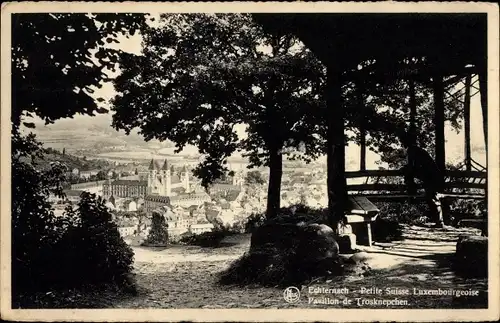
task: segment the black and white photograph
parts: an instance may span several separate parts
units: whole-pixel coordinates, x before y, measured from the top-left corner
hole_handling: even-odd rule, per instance
[[[363,3],[265,2],[107,3],[20,2],[2,4],[1,217],[1,318],[10,320],[203,321],[482,321],[499,319],[499,68],[498,4],[484,3]]]

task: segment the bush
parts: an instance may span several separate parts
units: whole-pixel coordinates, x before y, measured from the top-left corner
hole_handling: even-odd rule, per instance
[[[214,231],[199,233],[201,234],[189,234],[182,237],[179,242],[186,245],[191,245],[203,247],[216,247],[220,246],[221,241],[227,236],[233,233],[224,230],[214,230]]]
[[[62,196],[62,189],[64,166],[58,163],[51,164],[49,169],[41,171],[36,168],[36,164],[24,157],[37,156],[39,149],[32,137],[13,139],[13,148],[18,144],[16,140],[22,141],[25,146],[13,153],[12,166],[12,296],[14,306],[24,306],[30,296],[39,291],[78,288],[88,284],[110,283],[120,287],[132,287],[128,279],[133,259],[133,253],[120,236],[116,226],[112,221],[102,199],[96,199],[95,195],[84,192],[75,210],[70,205],[66,211],[66,216],[55,218],[51,204],[47,201],[50,193]],[[20,299],[23,294],[26,298]]]
[[[154,212],[152,216],[152,224],[147,238],[143,243],[143,245],[148,246],[166,246],[168,243],[168,226],[166,223],[165,219],[161,214]]]
[[[322,209],[312,208],[302,204],[298,204],[285,207],[280,209],[276,218],[271,219],[267,219],[265,214],[254,213],[249,216],[245,225],[245,233],[252,233],[257,228],[267,223],[291,223],[296,224],[300,222],[325,224],[326,222],[327,209]]]
[[[95,195],[84,192],[76,210],[68,209],[66,218],[58,219],[57,226],[62,233],[50,249],[40,256],[45,259],[43,281],[52,288],[60,288],[77,287],[89,284],[113,283],[119,286],[129,286],[128,275],[131,271],[134,255],[132,250],[124,241],[120,235],[116,224],[112,222],[111,216],[100,197],[96,199]]]
[[[457,199],[452,202],[450,206],[451,210],[451,221],[452,225],[457,226],[460,220],[467,218],[487,218],[487,208],[485,200],[469,200]]]
[[[427,205],[425,202],[412,204],[405,201],[403,202],[380,202],[376,203],[380,211],[379,217],[381,217],[385,220],[390,221],[395,221],[399,223],[404,224],[423,225],[429,221],[429,210]]]
[[[245,225],[245,232],[248,233],[252,233],[255,229],[259,227],[265,222],[266,218],[264,214],[253,213],[248,217],[246,222]]]
[[[238,234],[244,232],[243,226],[242,222],[237,222],[232,225],[228,226],[223,225],[221,220],[211,231],[198,234],[188,233],[182,236],[179,241],[181,244],[188,245],[192,245],[204,247],[219,247],[222,240],[227,236]]]

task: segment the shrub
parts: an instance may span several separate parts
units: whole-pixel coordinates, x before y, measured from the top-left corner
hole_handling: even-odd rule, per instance
[[[245,232],[248,233],[252,233],[255,229],[259,227],[265,222],[266,218],[264,214],[253,213],[248,217],[246,222],[245,225]]]
[[[429,210],[427,205],[425,202],[419,203],[409,203],[406,201],[402,202],[380,202],[376,203],[380,211],[379,217],[381,217],[385,220],[390,221],[395,221],[399,223],[406,224],[410,224],[421,225],[429,221]]]
[[[121,286],[129,284],[127,274],[131,272],[134,254],[132,250],[124,241],[120,235],[116,224],[112,222],[111,215],[104,204],[104,199],[96,198],[94,194],[85,192],[81,194],[81,199],[76,210],[68,208],[66,218],[60,218],[57,224],[63,233],[54,244],[52,250],[43,256],[51,260],[52,265],[46,263],[44,279],[52,288],[57,287],[64,288],[81,286],[85,284],[92,284],[113,283]]]
[[[478,217],[478,218],[483,217],[487,217],[487,208],[485,200],[469,200],[457,199],[452,202],[450,206],[451,212],[451,221],[452,225],[457,225],[459,221],[465,218]]]
[[[190,245],[194,245],[204,247],[216,247],[220,246],[221,241],[227,236],[238,234],[243,232],[243,226],[242,222],[237,222],[232,225],[226,226],[220,220],[217,225],[211,231],[198,234],[188,233],[182,236],[179,241],[181,244]],[[211,222],[214,223],[215,221]]]
[[[167,245],[168,241],[168,226],[166,223],[165,219],[161,214],[154,212],[152,216],[152,221],[151,228],[149,232],[148,236],[142,245],[159,246],[163,246]]]
[[[205,232],[198,234],[189,234],[182,237],[179,242],[186,245],[191,245],[203,247],[215,247],[219,246],[223,238],[233,233],[225,230],[215,230],[213,231]]]
[[[13,155],[12,162],[12,193],[12,296],[14,306],[23,305],[28,299],[20,299],[21,295],[29,297],[38,291],[78,288],[86,284],[105,283],[114,283],[118,286],[131,287],[126,274],[130,272],[133,259],[133,253],[120,236],[102,199],[96,199],[95,195],[84,192],[75,210],[70,205],[66,211],[66,215],[62,217],[55,217],[47,196],[52,193],[62,196],[62,187],[64,167],[57,163],[51,164],[49,169],[41,171],[28,159],[23,159],[23,154]],[[37,147],[26,137],[23,142],[32,149],[22,149],[37,156]]]
[[[314,223],[325,223],[327,213],[327,209],[312,208],[302,204],[296,204],[290,206],[281,208],[278,213],[278,217],[271,219],[267,219],[265,214],[254,213],[249,216],[245,225],[245,232],[250,233],[254,232],[255,229],[266,223],[297,223],[301,222]]]

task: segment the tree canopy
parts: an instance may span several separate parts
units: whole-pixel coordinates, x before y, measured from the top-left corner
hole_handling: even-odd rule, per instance
[[[261,172],[257,170],[253,170],[255,171],[249,171],[246,176],[245,179],[245,184],[248,185],[252,185],[256,184],[259,185],[263,185],[265,182],[264,178],[262,176]]]
[[[115,113],[113,123],[115,127],[129,132],[137,127],[146,139],[172,140],[179,151],[188,144],[196,145],[205,158],[194,171],[206,188],[227,171],[226,163],[229,156],[236,151],[241,151],[249,158],[250,166],[270,166],[270,195],[274,210],[279,209],[279,191],[283,156],[316,158],[323,148],[319,125],[310,120],[318,114],[310,112],[319,110],[321,101],[318,92],[322,65],[292,36],[277,36],[265,34],[249,15],[238,14],[220,15],[197,14],[193,15],[162,15],[162,24],[160,28],[151,27],[144,31],[143,55],[124,54],[121,61],[123,72],[116,80],[115,84],[118,94],[113,101]],[[239,138],[235,126],[243,124],[247,126],[247,137]],[[293,154],[298,147],[303,148],[303,155]]]
[[[108,72],[115,70],[120,51],[105,46],[105,44],[117,43],[119,35],[133,35],[146,23],[144,14],[88,14],[62,13],[32,14],[25,13],[12,15],[12,121],[14,127],[18,127],[23,116],[38,116],[49,124],[60,118],[71,117],[77,113],[90,115],[107,111],[93,99],[92,94],[96,88],[100,88],[108,78]],[[28,123],[29,128],[34,125]]]

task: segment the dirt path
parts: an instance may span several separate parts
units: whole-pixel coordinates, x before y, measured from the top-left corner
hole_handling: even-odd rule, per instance
[[[111,307],[132,308],[257,308],[318,307],[322,308],[341,307],[357,308],[361,307],[374,308],[444,308],[485,307],[484,301],[487,297],[487,285],[485,279],[468,280],[456,277],[449,267],[451,256],[454,252],[457,238],[460,234],[479,234],[479,230],[469,229],[457,229],[443,230],[412,226],[405,229],[404,240],[391,243],[377,243],[371,248],[362,248],[371,270],[363,275],[345,277],[320,281],[307,286],[300,286],[302,296],[298,303],[290,304],[283,300],[283,289],[254,286],[248,287],[230,287],[217,284],[217,275],[249,249],[250,235],[240,235],[228,237],[224,241],[225,246],[217,248],[209,248],[174,246],[161,250],[157,250],[135,247],[135,269],[136,279],[139,286],[139,295],[114,302]],[[457,297],[450,295],[412,295],[414,287],[420,291],[432,289],[452,290],[480,290],[479,295],[474,297]],[[350,290],[347,295],[316,294],[311,292],[315,287],[339,288],[344,287]],[[363,288],[374,291],[379,287],[385,294],[386,287],[397,293],[408,289],[411,295],[371,295],[362,293]],[[405,300],[406,304],[377,305],[371,301],[375,299]],[[342,303],[345,298],[351,299],[351,304]],[[324,304],[340,300],[341,304]]]

